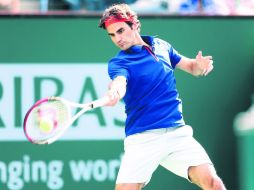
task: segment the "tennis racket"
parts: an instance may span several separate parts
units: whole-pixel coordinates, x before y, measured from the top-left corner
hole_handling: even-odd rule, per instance
[[[104,97],[89,103],[82,104],[71,102],[63,98],[59,97],[48,97],[50,98],[45,98],[38,101],[29,109],[25,116],[23,124],[23,128],[25,135],[29,141],[35,144],[50,144],[54,142],[61,137],[68,128],[72,125],[74,121],[87,111],[99,107],[105,106],[108,102],[108,98]],[[75,114],[71,112],[72,108],[80,108],[82,109]]]

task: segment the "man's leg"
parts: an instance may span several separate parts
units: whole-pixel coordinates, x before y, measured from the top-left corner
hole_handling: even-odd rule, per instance
[[[226,190],[226,189],[221,179],[217,175],[213,165],[209,164],[202,164],[202,165],[190,167],[188,171],[189,177],[192,182],[196,184],[200,187],[205,190]]]
[[[121,184],[116,184],[115,190],[141,190],[143,186],[143,184],[141,183],[123,183]]]

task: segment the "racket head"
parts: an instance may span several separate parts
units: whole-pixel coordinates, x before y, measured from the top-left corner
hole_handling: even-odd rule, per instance
[[[62,99],[58,97],[48,97],[50,98],[45,98],[38,101],[29,109],[25,116],[23,124],[23,128],[26,138],[31,142],[35,144],[49,144],[53,142],[62,135],[64,131],[68,128],[70,124],[71,116],[70,106]]]

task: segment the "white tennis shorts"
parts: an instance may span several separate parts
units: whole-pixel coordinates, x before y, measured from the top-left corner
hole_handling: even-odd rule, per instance
[[[150,180],[153,173],[159,165],[164,167],[177,175],[188,179],[188,168],[191,166],[195,166],[207,163],[212,165],[212,163],[206,152],[202,146],[193,138],[193,131],[191,127],[187,125],[186,126],[171,128],[166,128],[151,130],[136,134],[128,136],[124,141],[124,153],[119,171],[116,182],[116,184],[125,183],[142,183],[147,184]]]

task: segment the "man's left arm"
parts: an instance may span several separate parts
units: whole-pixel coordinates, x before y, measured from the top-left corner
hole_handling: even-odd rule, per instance
[[[195,76],[205,76],[209,74],[213,69],[213,63],[212,56],[203,56],[201,51],[199,51],[195,59],[191,59],[183,56],[179,62],[176,66],[178,68]]]

